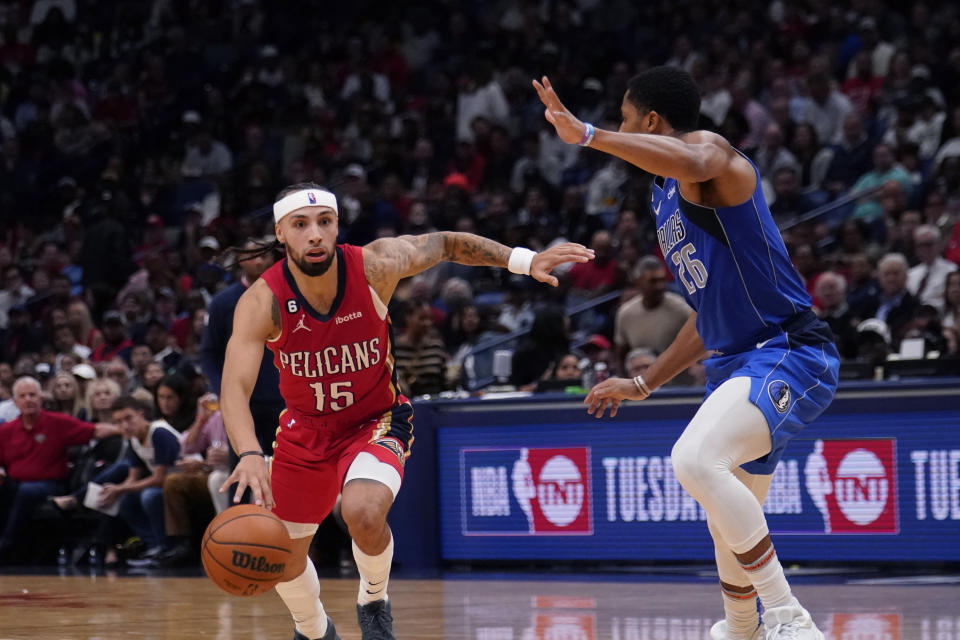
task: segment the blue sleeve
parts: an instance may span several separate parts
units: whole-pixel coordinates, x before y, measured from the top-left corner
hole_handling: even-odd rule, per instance
[[[125,456],[126,460],[130,465],[131,467],[146,470],[147,468],[145,463],[136,453],[133,448],[128,446]]]
[[[208,312],[208,322],[204,328],[199,355],[199,363],[202,371],[207,378],[209,389],[219,395],[222,377],[222,369],[224,364],[226,345],[232,331],[232,308],[222,304],[222,298],[216,298],[211,302]]]
[[[155,464],[169,466],[174,466],[179,455],[180,449],[178,438],[168,430],[157,428],[152,435],[152,442],[154,450]]]

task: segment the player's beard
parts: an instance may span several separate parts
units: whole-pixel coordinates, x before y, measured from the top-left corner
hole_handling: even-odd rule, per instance
[[[310,277],[318,277],[324,275],[329,269],[335,257],[335,251],[329,253],[324,261],[319,263],[311,262],[307,260],[305,255],[298,258],[295,257],[292,259],[301,272]]]

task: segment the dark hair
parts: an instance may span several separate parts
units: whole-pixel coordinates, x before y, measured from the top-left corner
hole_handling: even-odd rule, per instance
[[[130,395],[123,395],[116,399],[110,407],[110,411],[113,412],[129,409],[131,409],[142,414],[149,419],[149,414],[150,412],[143,402]]]
[[[276,238],[272,241],[265,241],[258,239],[252,238],[247,241],[252,242],[258,246],[249,249],[244,246],[238,247],[228,247],[223,253],[231,252],[237,256],[234,265],[257,258],[271,252],[282,249],[283,245]],[[290,194],[302,190],[309,189],[328,190],[318,184],[310,181],[291,184],[285,187],[277,194],[275,201],[278,201]]]
[[[154,403],[158,408],[157,414],[162,417],[177,430],[182,432],[188,428],[196,416],[196,399],[193,393],[190,381],[180,373],[169,373],[162,378],[153,391]],[[163,415],[159,410],[159,404],[156,399],[160,386],[166,387],[174,392],[178,398],[179,404],[176,415]]]
[[[696,129],[698,125],[701,100],[699,90],[691,75],[682,69],[666,66],[659,66],[647,70],[631,78],[628,84],[628,99],[642,114],[654,110],[678,131],[691,131]]]

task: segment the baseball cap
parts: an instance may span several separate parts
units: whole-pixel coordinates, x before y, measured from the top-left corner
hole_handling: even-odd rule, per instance
[[[589,338],[582,346],[592,346],[602,350],[606,350],[611,348],[611,343],[605,336],[598,334],[593,334]]]
[[[114,310],[109,311],[105,312],[102,318],[101,324],[116,323],[123,325],[126,325],[122,314],[118,311]]]
[[[365,179],[366,177],[366,172],[361,165],[356,163],[352,163],[347,166],[344,170],[344,175],[348,177],[352,177],[356,178]]]
[[[860,333],[871,332],[877,335],[883,339],[885,343],[890,344],[891,340],[891,335],[888,325],[884,322],[876,318],[871,318],[861,322],[857,327],[857,332]]]
[[[86,363],[81,363],[76,365],[71,369],[71,373],[75,376],[89,381],[96,378],[96,373],[93,367]]]
[[[219,243],[215,237],[211,236],[205,236],[198,242],[198,247],[210,249],[214,251],[219,251],[220,247]]]

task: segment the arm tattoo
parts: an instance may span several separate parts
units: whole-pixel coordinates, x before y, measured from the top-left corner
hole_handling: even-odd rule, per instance
[[[364,266],[368,281],[377,288],[391,281],[395,285],[397,280],[418,274],[443,261],[448,261],[474,266],[507,267],[511,249],[497,242],[470,233],[454,232],[436,232],[431,233],[378,240],[370,245],[370,257],[366,258]]]
[[[273,326],[276,331],[282,331],[282,320],[279,302],[275,296],[271,296],[271,315]]]
[[[444,259],[466,265],[479,266],[507,267],[511,249],[495,241],[483,237],[468,233],[453,232],[444,234]]]

